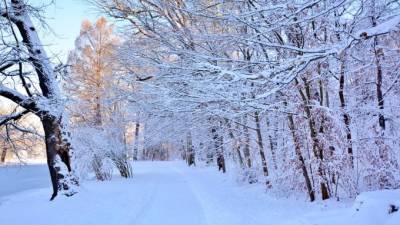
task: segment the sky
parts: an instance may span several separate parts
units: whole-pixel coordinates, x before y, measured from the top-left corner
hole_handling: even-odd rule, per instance
[[[45,19],[50,29],[38,29],[42,31],[38,34],[41,36],[42,42],[45,46],[48,56],[56,56],[65,62],[68,56],[68,52],[74,48],[74,42],[80,31],[81,22],[85,19],[88,19],[94,22],[100,15],[86,0],[54,0],[54,4],[50,4],[52,0],[27,0],[34,6],[41,6],[46,5],[44,12]]]

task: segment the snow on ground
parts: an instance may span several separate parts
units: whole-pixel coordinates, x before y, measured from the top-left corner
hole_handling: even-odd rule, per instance
[[[50,180],[48,169],[46,165],[8,165],[6,166],[0,166],[0,198],[6,195],[14,194],[15,193],[26,190],[38,188],[43,188],[49,186]]]
[[[51,191],[47,175],[47,166],[0,167],[0,199],[1,225],[24,225],[28,224],[39,225],[176,225],[318,225],[400,225],[400,211],[389,214],[390,205],[400,206],[400,190],[365,193],[359,196],[353,206],[333,201],[313,203],[308,203],[303,200],[277,199],[271,198],[263,190],[261,185],[239,185],[229,176],[217,173],[214,168],[199,167],[195,168],[189,168],[182,162],[174,161],[172,162],[140,162],[134,163],[134,179],[115,179],[105,182],[90,181],[83,184],[78,194],[70,198],[60,196],[53,202],[48,201]]]

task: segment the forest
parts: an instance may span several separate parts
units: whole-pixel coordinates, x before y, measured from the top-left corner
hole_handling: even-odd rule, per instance
[[[257,196],[265,196],[290,205],[297,201],[319,214],[318,207],[331,207],[353,201],[371,209],[361,213],[355,225],[398,224],[400,218],[400,156],[400,1],[396,0],[81,0],[70,4],[84,2],[96,12],[96,20],[82,19],[80,31],[75,38],[74,47],[64,59],[52,56],[43,42],[43,31],[50,30],[45,13],[49,6],[61,1],[2,0],[0,5],[0,186],[8,180],[2,180],[2,171],[17,164],[27,168],[31,159],[40,159],[47,171],[42,174],[45,191],[40,196],[42,207],[50,207],[48,197],[59,207],[69,207],[85,200],[90,201],[103,194],[96,187],[111,195],[135,185],[141,194],[147,184],[146,177],[170,192],[187,193],[178,183],[187,181],[205,207],[216,206],[202,219],[195,219],[199,215],[187,213],[185,223],[173,222],[164,224],[189,224],[230,225],[263,224],[247,218],[240,222],[228,222],[235,209],[240,215],[261,218],[256,208],[249,211],[211,204],[205,192],[217,185],[222,190],[216,194],[222,202],[223,192],[238,186],[246,189],[249,198],[256,193],[250,188],[258,188]],[[155,214],[137,214],[141,222],[91,221],[64,224],[162,224],[163,217]],[[285,215],[282,207],[283,218],[272,220],[273,215],[263,217],[264,224],[343,224],[332,218],[305,222],[283,221]],[[3,208],[0,194],[0,211],[20,210],[16,204]],[[383,210],[382,217],[368,215],[378,209]],[[267,200],[254,200],[248,204],[269,204]],[[166,197],[152,192],[156,201]],[[154,203],[153,208],[162,211],[167,209]],[[167,200],[176,208],[185,207]],[[172,186],[166,186],[175,179],[179,180]],[[152,198],[143,198],[143,206]],[[48,217],[48,223],[57,218]],[[153,178],[159,172],[161,178]]]

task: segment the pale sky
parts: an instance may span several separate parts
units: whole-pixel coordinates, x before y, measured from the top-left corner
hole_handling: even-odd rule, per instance
[[[84,0],[54,0],[54,4],[47,6],[44,15],[49,26],[53,30],[41,31],[40,34],[41,38],[49,56],[57,56],[62,60],[66,60],[69,51],[74,48],[74,42],[79,33],[82,20],[87,19],[94,21],[99,15],[91,5]],[[34,6],[38,6],[47,5],[53,1],[51,0],[27,0]]]

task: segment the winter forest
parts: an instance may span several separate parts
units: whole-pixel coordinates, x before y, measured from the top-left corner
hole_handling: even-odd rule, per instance
[[[400,1],[394,0],[67,0],[0,0],[0,225],[30,224],[95,225],[262,225],[400,225]],[[46,33],[53,33],[58,38],[46,15],[57,3],[89,8],[95,19],[81,18],[66,56],[61,58],[51,52]],[[63,21],[73,20],[74,15],[68,15]]]

